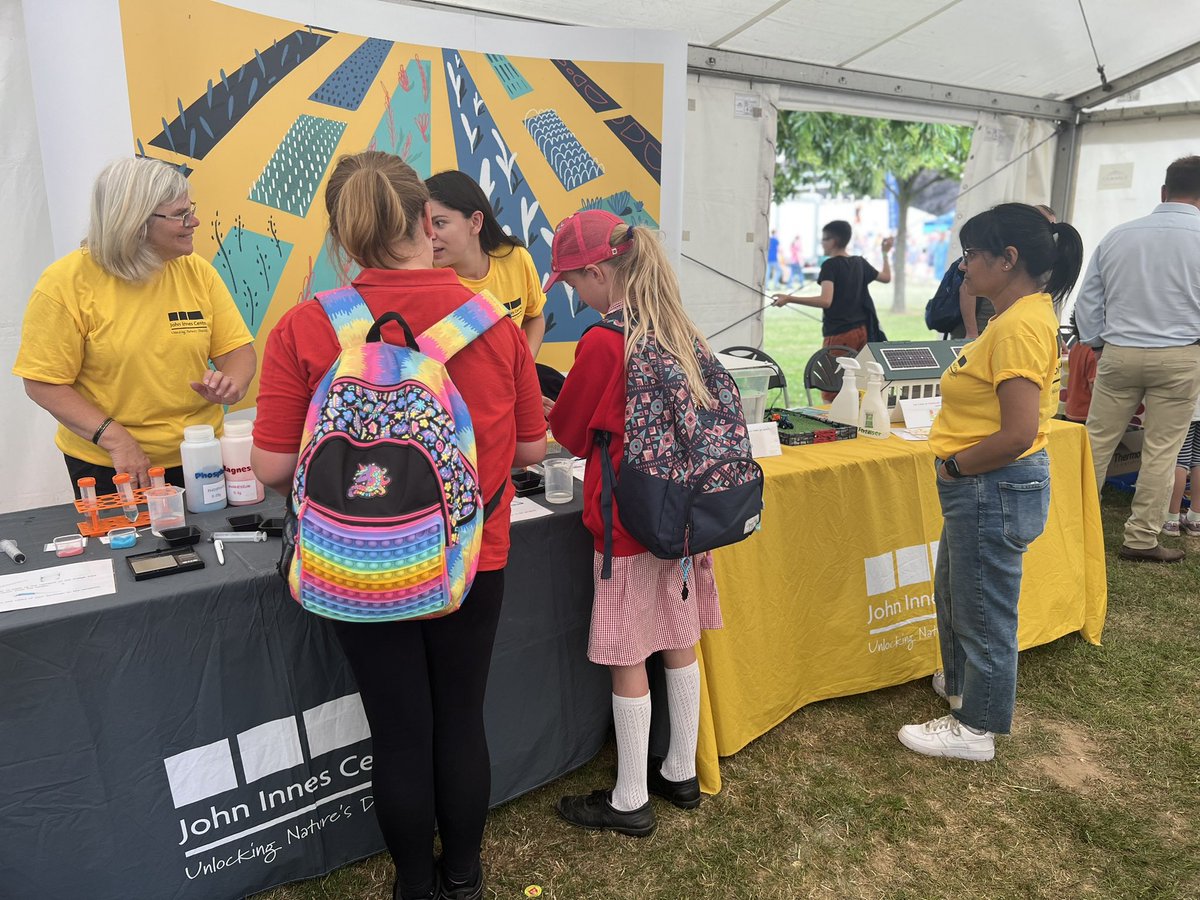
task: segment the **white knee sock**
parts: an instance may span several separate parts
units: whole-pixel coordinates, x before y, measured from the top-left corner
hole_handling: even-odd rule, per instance
[[[683,781],[696,776],[696,754],[700,693],[700,679],[697,661],[688,666],[678,669],[664,668],[665,672],[670,724],[670,741],[668,753],[661,768],[661,775],[671,781]]]
[[[651,697],[649,693],[641,697],[631,698],[612,695],[614,721],[618,753],[618,773],[617,782],[612,794],[612,806],[619,811],[633,811],[648,803],[647,776],[647,762],[651,717]]]

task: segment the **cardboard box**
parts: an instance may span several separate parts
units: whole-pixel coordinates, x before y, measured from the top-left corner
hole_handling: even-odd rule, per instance
[[[1106,474],[1109,478],[1128,474],[1139,470],[1141,457],[1144,441],[1144,430],[1139,427],[1131,427],[1120,441],[1114,453]]]

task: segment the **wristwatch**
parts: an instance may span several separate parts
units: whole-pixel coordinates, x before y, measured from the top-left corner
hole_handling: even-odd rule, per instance
[[[960,469],[955,456],[951,456],[943,461],[943,466],[947,474],[953,479],[961,478],[963,474]]]

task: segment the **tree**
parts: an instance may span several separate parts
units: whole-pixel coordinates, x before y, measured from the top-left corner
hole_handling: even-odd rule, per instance
[[[778,160],[773,181],[776,202],[819,184],[836,193],[876,197],[894,195],[899,211],[894,268],[892,312],[904,312],[907,234],[906,222],[908,207],[919,203],[923,195],[940,182],[960,180],[970,146],[972,130],[969,126],[908,122],[837,114],[782,111],[779,117],[777,142]]]

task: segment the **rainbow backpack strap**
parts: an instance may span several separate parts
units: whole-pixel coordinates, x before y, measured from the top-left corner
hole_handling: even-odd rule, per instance
[[[508,315],[502,303],[486,290],[477,294],[457,309],[430,327],[416,338],[422,353],[443,364],[456,353]]]
[[[374,323],[375,319],[360,293],[353,286],[347,285],[317,294],[315,298],[321,305],[331,322],[340,345],[343,350],[364,344],[368,333]]]

